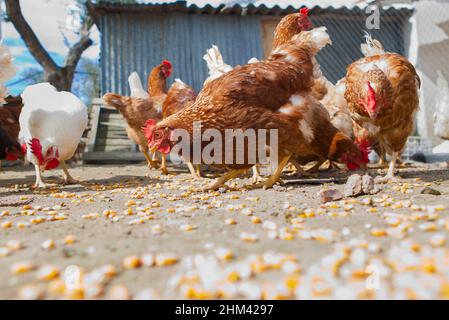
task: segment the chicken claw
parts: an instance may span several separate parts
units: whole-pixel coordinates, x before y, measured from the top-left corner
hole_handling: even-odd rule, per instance
[[[42,178],[42,173],[39,166],[37,165],[35,165],[36,181],[34,185],[32,186],[35,188],[39,188],[46,189],[47,187],[47,186],[44,182]]]
[[[79,182],[71,176],[68,170],[66,163],[63,161],[61,164],[63,171],[64,184],[68,185],[72,184],[76,184]]]
[[[246,170],[244,169],[236,169],[227,173],[220,177],[210,186],[204,188],[203,191],[207,192],[208,191],[213,191],[217,190],[224,185],[227,181],[236,177],[246,172]]]
[[[396,177],[395,176],[395,170],[397,161],[399,157],[399,152],[393,152],[391,161],[390,162],[388,172],[386,176],[382,178],[376,179],[376,182],[381,183],[386,183],[390,182],[391,183],[400,182],[400,179]]]
[[[261,175],[260,174],[260,165],[256,164],[257,165],[254,165],[252,169],[253,173],[252,179],[253,181],[253,183],[257,183],[261,181],[262,179]]]
[[[187,165],[190,172],[192,176],[195,180],[201,180],[200,164],[199,166],[198,164],[196,170],[191,162],[188,162]]]
[[[254,189],[258,188],[269,189],[273,187],[276,183],[281,182],[282,184],[282,180],[280,179],[281,173],[282,175],[283,170],[290,160],[290,156],[285,156],[287,157],[282,158],[278,165],[278,166],[275,172],[265,181],[251,186],[247,186],[248,189]]]

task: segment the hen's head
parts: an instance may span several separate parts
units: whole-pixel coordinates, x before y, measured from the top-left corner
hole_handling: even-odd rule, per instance
[[[59,150],[56,146],[48,145],[43,147],[39,139],[33,137],[28,144],[30,151],[35,157],[39,166],[40,167],[45,170],[50,170],[54,169],[58,167],[60,163],[60,158],[59,160],[60,155]]]
[[[156,120],[148,119],[145,126],[142,130],[147,140],[149,148],[152,152],[158,151],[163,154],[168,154],[171,150],[174,143],[173,138],[172,140],[173,134],[173,129],[166,126],[161,125],[157,125]]]
[[[297,21],[299,28],[302,31],[307,31],[313,28],[313,25],[309,18],[309,9],[306,7],[304,7],[300,9],[299,15]]]
[[[350,138],[345,135],[341,133],[337,133],[334,137],[331,146],[330,154],[329,158],[340,163],[344,163],[349,170],[366,169],[369,160],[368,156],[369,152],[369,146],[367,140],[362,140],[364,141],[354,143]]]
[[[169,78],[171,75],[173,71],[173,68],[171,62],[167,60],[165,60],[161,63],[161,67],[160,69],[165,78]]]

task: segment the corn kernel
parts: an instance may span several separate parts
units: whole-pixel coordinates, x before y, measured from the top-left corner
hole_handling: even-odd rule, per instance
[[[168,253],[164,254],[157,254],[155,258],[155,262],[156,266],[160,267],[163,266],[169,266],[177,263],[178,262],[178,258],[173,254]]]
[[[387,234],[386,230],[382,229],[375,228],[371,230],[371,234],[372,236],[381,237],[386,236]]]
[[[7,242],[6,245],[7,248],[12,251],[16,251],[20,250],[24,248],[23,244],[20,241],[16,240],[11,240]]]
[[[141,256],[141,258],[143,266],[147,267],[151,267],[154,266],[155,262],[155,257],[154,255],[150,253],[146,253]]]
[[[17,262],[12,265],[11,269],[11,273],[14,275],[18,275],[24,273],[26,273],[34,269],[34,265],[29,261],[20,261],[22,262]]]
[[[195,230],[196,228],[197,230],[197,227],[192,225],[190,225],[186,224],[188,225],[183,225],[179,228],[183,231],[187,231],[186,232]]]
[[[125,269],[134,269],[138,268],[142,265],[142,261],[141,260],[138,256],[134,255],[132,255],[127,257],[123,260],[122,264]]]
[[[1,226],[3,229],[7,229],[12,227],[12,221],[6,221],[2,223]]]
[[[257,235],[248,233],[242,233],[240,234],[240,238],[242,241],[249,242],[257,242],[259,239]]]
[[[44,298],[44,292],[38,287],[34,285],[27,285],[20,288],[18,293],[19,299],[24,300],[39,300]]]
[[[251,218],[251,222],[254,224],[260,224],[262,221],[260,217],[254,216]]]
[[[215,251],[216,258],[222,261],[227,261],[232,260],[234,256],[231,250],[224,248],[220,248]]]
[[[129,291],[125,286],[121,285],[115,285],[109,289],[108,294],[108,298],[112,300],[127,300],[131,299],[131,295]]]
[[[47,265],[40,268],[37,273],[37,276],[39,280],[47,280],[45,281],[53,280],[59,277],[60,271],[58,267],[51,265]]]
[[[45,240],[42,244],[42,248],[46,250],[50,250],[55,248],[56,246],[56,245],[55,241],[51,239],[49,239]]]
[[[5,210],[0,213],[0,217],[10,216],[8,215],[10,215],[10,211],[6,210]]]
[[[12,252],[11,250],[5,247],[0,247],[0,257],[4,257],[9,256]]]
[[[230,282],[236,282],[240,280],[240,276],[238,272],[234,271],[233,271],[228,274],[227,279]]]
[[[77,241],[75,236],[73,235],[69,235],[64,238],[63,243],[67,245],[71,245],[75,243]]]

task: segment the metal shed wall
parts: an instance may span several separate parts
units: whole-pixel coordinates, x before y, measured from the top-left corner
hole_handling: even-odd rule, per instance
[[[178,77],[198,90],[200,90],[208,72],[207,67],[202,58],[206,50],[214,43],[220,48],[226,63],[231,65],[244,64],[252,57],[263,58],[261,20],[269,16],[271,20],[277,16],[251,15],[217,15],[170,12],[164,13],[105,13],[98,19],[101,32],[101,57],[102,93],[109,92],[129,94],[127,79],[131,71],[137,71],[144,81],[152,68],[164,59],[172,61],[174,68],[174,74],[170,81]],[[360,44],[363,40],[367,14],[360,10],[352,11],[347,10],[328,12],[323,10],[311,17],[314,24],[327,26],[333,42],[333,46],[323,49],[318,58],[323,71],[330,81],[336,82],[344,76],[347,65],[361,57]],[[381,41],[388,51],[405,54],[410,35],[410,10],[397,12],[391,10],[382,12],[380,30],[369,30],[373,36]]]
[[[122,14],[113,13],[102,15],[100,20],[101,38],[101,51],[102,93],[109,92],[115,92],[125,94],[129,93],[127,78],[132,71],[137,71],[143,79],[147,77],[152,68],[164,59],[170,60],[174,66],[174,73],[171,79],[178,78],[191,85],[198,91],[201,87],[208,73],[206,64],[202,58],[206,51],[213,44],[218,45],[227,63],[231,65],[244,64],[252,57],[262,57],[261,35],[258,16],[219,15],[195,15],[180,13],[154,14],[149,13],[143,14],[126,13]]]

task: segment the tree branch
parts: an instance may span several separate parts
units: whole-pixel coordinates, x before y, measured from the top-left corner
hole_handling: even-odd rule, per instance
[[[5,0],[6,10],[8,17],[26,44],[31,54],[46,71],[54,72],[58,72],[59,68],[40,42],[36,35],[32,29],[23,16],[19,0]]]
[[[67,55],[66,61],[65,63],[65,67],[70,68],[76,68],[77,65],[84,51],[90,47],[93,43],[88,34],[84,34],[86,35],[82,35],[78,42],[73,46],[70,49]]]

